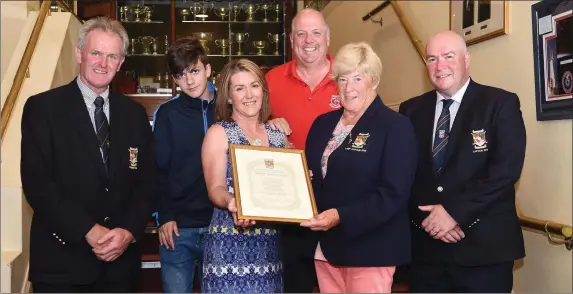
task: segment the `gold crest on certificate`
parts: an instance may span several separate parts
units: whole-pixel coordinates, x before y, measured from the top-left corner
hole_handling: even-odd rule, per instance
[[[234,191],[237,202],[239,219],[262,220],[267,221],[300,223],[316,215],[317,211],[305,157],[303,150],[230,144],[230,151],[234,183]]]

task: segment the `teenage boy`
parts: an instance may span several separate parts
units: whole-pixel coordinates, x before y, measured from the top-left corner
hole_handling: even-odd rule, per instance
[[[215,86],[208,81],[211,74],[211,68],[206,53],[199,40],[191,38],[183,38],[176,41],[168,50],[168,66],[175,83],[181,88],[181,93],[159,107],[154,116],[154,131],[156,143],[156,159],[159,170],[160,200],[157,218],[159,226],[160,254],[163,288],[165,292],[193,293],[194,269],[197,264],[199,281],[201,281],[203,253],[202,240],[207,233],[213,211],[213,207],[208,195],[201,164],[201,147],[206,130],[215,122]]]

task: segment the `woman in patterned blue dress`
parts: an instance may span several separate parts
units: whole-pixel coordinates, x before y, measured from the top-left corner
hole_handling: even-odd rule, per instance
[[[230,293],[251,292],[281,293],[283,289],[282,264],[279,255],[279,235],[277,229],[271,224],[262,224],[247,220],[237,220],[235,199],[233,195],[233,180],[228,148],[229,144],[236,144],[281,147],[288,146],[286,137],[281,132],[271,129],[267,123],[270,115],[268,88],[263,74],[257,65],[245,58],[229,62],[223,70],[217,84],[218,90],[216,109],[217,123],[209,129],[204,140],[202,151],[203,168],[210,198],[215,207],[213,216],[205,242],[203,268],[202,293],[222,292]]]

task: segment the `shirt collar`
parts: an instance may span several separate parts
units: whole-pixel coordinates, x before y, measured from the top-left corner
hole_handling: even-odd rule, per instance
[[[459,104],[461,104],[462,100],[470,81],[470,78],[468,78],[468,79],[461,89],[453,95],[452,95],[451,99],[458,103]],[[436,103],[438,104],[443,100],[447,99],[442,94],[437,91],[436,90],[437,95],[437,99]]]
[[[100,96],[104,99],[104,104],[108,103],[109,97],[109,85],[104,92],[99,95],[95,93],[95,92],[82,82],[80,77],[78,76],[76,79],[78,86],[87,105],[90,107],[94,102],[97,97]]]
[[[297,62],[295,57],[291,63],[290,65],[285,68],[284,74],[285,76],[289,75],[301,80],[301,79],[297,72],[296,71],[296,66]],[[331,74],[332,70],[333,59],[332,55],[328,54],[326,55],[330,62],[329,76]]]

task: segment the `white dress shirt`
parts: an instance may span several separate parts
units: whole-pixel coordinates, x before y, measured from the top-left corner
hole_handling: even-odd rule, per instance
[[[456,115],[460,105],[462,101],[462,99],[469,84],[470,79],[468,77],[468,81],[464,84],[460,90],[451,97],[454,101],[449,107],[450,113],[450,131],[451,131],[454,121]],[[440,101],[447,99],[436,90],[437,96],[435,111],[435,114],[433,130],[432,135],[431,133],[432,139],[432,147],[434,142],[436,129],[436,125],[439,119],[443,106],[443,102]]]

